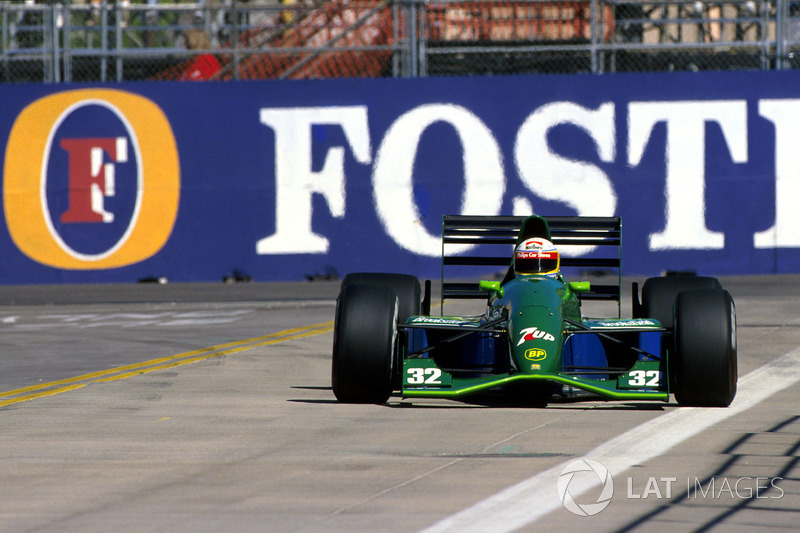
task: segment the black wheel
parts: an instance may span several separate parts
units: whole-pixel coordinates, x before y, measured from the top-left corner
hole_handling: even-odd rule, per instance
[[[392,393],[396,346],[398,311],[398,300],[392,288],[370,285],[350,285],[343,288],[337,301],[332,359],[332,386],[334,394],[339,401],[351,403],[385,403]]]
[[[405,323],[409,317],[419,315],[421,311],[421,292],[419,280],[414,276],[405,274],[387,273],[352,273],[345,276],[341,285],[341,290],[350,285],[374,285],[391,288],[395,293],[399,301],[398,323]],[[402,353],[398,350],[395,355],[394,368],[392,386],[394,390],[402,389]]]
[[[673,328],[673,308],[675,300],[679,293],[686,290],[703,289],[723,289],[717,278],[697,276],[669,276],[665,277],[650,278],[646,280],[642,289],[642,314],[641,318],[653,318],[659,321],[664,328]]]
[[[675,331],[674,336],[674,355],[669,359],[670,372],[674,377],[673,391],[679,405],[709,407],[724,407],[729,405],[735,397],[738,380],[735,306],[729,292],[718,289],[697,289],[681,292],[676,299],[674,310]]]
[[[341,286],[341,290],[350,285],[377,285],[391,288],[397,296],[399,301],[399,322],[404,323],[410,316],[419,315],[420,311],[421,291],[419,280],[415,276],[404,274],[382,273],[351,273],[344,277]]]

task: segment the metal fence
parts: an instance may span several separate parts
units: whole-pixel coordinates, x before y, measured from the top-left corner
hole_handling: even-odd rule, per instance
[[[558,0],[298,0],[169,2],[88,0],[71,2],[0,1],[0,82],[46,82],[156,80],[206,80],[353,77],[411,77],[437,75],[659,71],[688,70],[780,70],[800,67],[800,2],[785,0],[739,0],[723,2],[680,1]]]

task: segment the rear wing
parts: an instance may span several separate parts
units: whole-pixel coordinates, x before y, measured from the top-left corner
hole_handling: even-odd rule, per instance
[[[464,278],[463,274],[459,275],[454,267],[509,267],[520,228],[525,216],[476,216],[444,215],[443,220],[442,245],[442,301],[449,298],[454,299],[487,298],[487,292],[479,290],[477,282],[445,282],[445,279]],[[543,217],[548,223],[552,241],[562,253],[561,266],[616,271],[618,279],[617,285],[592,284],[589,292],[579,294],[582,299],[620,301],[621,277],[621,219],[617,217]],[[564,252],[569,253],[569,248],[575,246],[597,246],[598,250],[590,257],[564,257]],[[477,255],[454,255],[454,245],[478,245]]]

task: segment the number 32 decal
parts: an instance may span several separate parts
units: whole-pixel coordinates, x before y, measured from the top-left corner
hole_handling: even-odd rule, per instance
[[[407,368],[407,374],[406,383],[414,385],[415,384],[442,384],[441,377],[443,372],[437,368],[429,367],[427,368]]]
[[[650,370],[646,371],[642,370],[634,370],[629,373],[629,380],[628,384],[631,386],[651,386],[656,387],[659,385],[660,375],[660,371],[656,370]]]

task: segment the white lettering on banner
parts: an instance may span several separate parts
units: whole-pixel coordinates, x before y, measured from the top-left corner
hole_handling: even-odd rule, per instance
[[[800,247],[800,212],[797,208],[797,201],[800,196],[800,151],[797,147],[800,143],[800,99],[774,100],[766,99],[759,101],[759,114],[772,122],[775,127],[775,223],[770,229],[754,234],[754,247],[759,248],[788,247]]]
[[[386,231],[399,246],[416,254],[434,257],[439,256],[442,250],[440,236],[429,233],[422,222],[413,194],[414,163],[419,141],[425,129],[437,122],[447,123],[454,128],[462,144],[464,180],[463,198],[460,213],[465,214],[497,215],[500,211],[505,189],[505,179],[500,149],[491,131],[480,119],[466,108],[449,104],[431,104],[418,107],[402,115],[391,125],[378,149],[372,176],[374,198],[378,215]],[[473,246],[451,247],[453,253],[463,252]]]
[[[414,198],[414,164],[424,131],[437,122],[452,126],[461,144],[464,181],[463,190],[453,192],[462,196],[460,214],[499,214],[507,186],[502,152],[491,129],[469,109],[449,103],[424,104],[401,115],[390,125],[380,143],[373,163],[367,106],[274,108],[260,109],[260,122],[275,131],[275,233],[256,241],[257,254],[325,254],[329,248],[328,238],[312,230],[312,196],[317,193],[324,198],[333,217],[344,218],[346,209],[344,160],[348,150],[358,164],[371,165],[375,210],[387,234],[402,248],[418,255],[435,257],[441,253],[440,237],[427,231]],[[748,162],[748,120],[746,100],[718,101],[658,101],[628,103],[627,163],[631,168],[640,164],[657,123],[666,124],[665,227],[649,236],[649,250],[717,250],[725,248],[725,233],[708,230],[705,218],[706,128],[712,122],[718,125],[734,164]],[[596,164],[571,159],[556,152],[548,143],[548,132],[557,126],[574,127],[588,135],[596,149],[598,162],[613,163],[617,157],[615,103],[605,103],[593,110],[572,102],[551,102],[533,111],[521,124],[514,142],[514,162],[521,181],[537,198],[565,203],[580,215],[613,216],[617,208],[617,195],[610,177]],[[775,127],[775,220],[771,228],[753,234],[755,248],[800,247],[800,211],[793,206],[800,195],[800,151],[795,148],[800,142],[800,99],[767,99],[759,101],[759,114]],[[329,148],[320,171],[312,170],[312,126],[327,125],[342,127],[346,145]],[[534,213],[533,205],[525,196],[510,198],[515,214]],[[588,246],[574,253],[579,256],[592,250]],[[464,252],[473,246],[464,244],[458,251]]]
[[[367,118],[367,108],[363,106],[344,107],[280,108],[265,108],[260,111],[260,121],[275,131],[276,226],[276,234],[258,240],[255,247],[258,254],[327,253],[329,245],[328,239],[313,232],[311,227],[312,213],[312,195],[317,192],[325,198],[334,217],[341,218],[345,213],[344,147],[331,148],[326,156],[322,169],[318,172],[312,171],[311,128],[314,124],[337,125],[341,127],[357,161],[364,164],[371,163],[371,149]]]
[[[548,131],[557,125],[566,124],[576,126],[589,134],[597,148],[600,161],[613,162],[615,154],[614,103],[603,104],[595,111],[570,102],[555,102],[541,107],[526,118],[518,132],[514,149],[515,160],[520,177],[526,186],[540,198],[562,202],[576,210],[581,216],[613,216],[616,208],[617,198],[610,179],[600,168],[589,163],[566,158],[553,152],[547,142]],[[596,248],[592,246],[570,247],[569,255],[584,255]]]
[[[666,163],[666,226],[664,231],[650,235],[650,250],[687,249],[724,249],[724,233],[708,231],[705,220],[705,124],[710,121],[717,122],[730,149],[732,160],[736,163],[747,163],[747,109],[745,100],[725,101],[641,102],[630,102],[629,107],[629,126],[628,164],[633,167],[640,163],[653,128],[659,122],[667,122]]]

